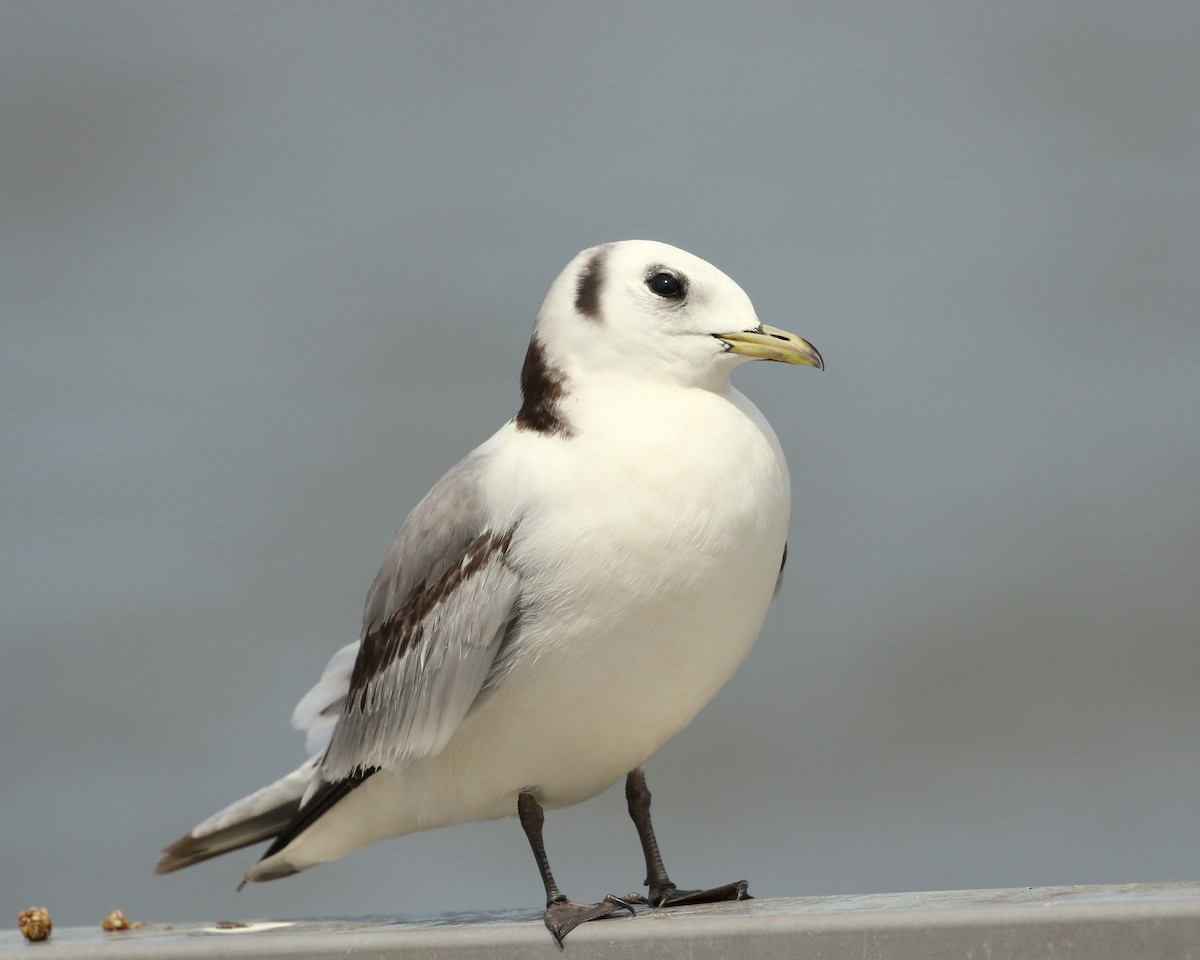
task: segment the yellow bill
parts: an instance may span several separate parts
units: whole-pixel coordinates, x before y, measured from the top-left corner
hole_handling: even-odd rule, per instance
[[[730,352],[749,357],[810,366],[824,370],[823,360],[817,349],[806,340],[791,332],[763,324],[758,330],[738,331],[714,335],[729,345]]]

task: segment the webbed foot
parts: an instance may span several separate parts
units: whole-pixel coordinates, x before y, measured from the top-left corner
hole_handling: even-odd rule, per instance
[[[737,901],[753,899],[748,890],[748,881],[742,880],[720,886],[702,890],[679,890],[671,883],[657,889],[652,887],[647,902],[651,907],[658,908]]]
[[[626,911],[631,915],[636,911],[628,900],[610,894],[601,902],[594,904],[582,904],[566,899],[549,902],[544,915],[545,924],[561,950],[565,938],[573,929],[585,922],[613,917],[619,912]]]

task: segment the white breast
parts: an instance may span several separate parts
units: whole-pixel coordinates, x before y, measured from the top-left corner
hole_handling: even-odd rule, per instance
[[[787,470],[773,432],[754,406],[732,388],[726,395],[674,389],[609,397],[595,422],[576,418],[576,435],[568,441],[529,434],[525,451],[513,443],[513,460],[498,471],[524,472],[519,463],[543,465],[532,480],[528,474],[509,490],[530,491],[511,556],[521,569],[526,594],[536,599],[523,620],[523,654],[489,702],[464,724],[448,753],[511,758],[488,791],[537,787],[546,805],[569,805],[604,789],[643,761],[691,720],[739,666],[759,632],[775,584],[787,530],[789,495]]]

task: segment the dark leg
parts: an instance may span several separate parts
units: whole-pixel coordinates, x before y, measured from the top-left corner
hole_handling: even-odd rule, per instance
[[[598,904],[580,904],[569,900],[559,888],[553,876],[545,850],[542,833],[544,818],[543,810],[531,794],[521,793],[518,799],[518,812],[520,821],[532,849],[545,889],[547,902],[544,922],[560,948],[566,935],[582,922],[606,918],[626,909],[631,915],[635,911],[630,903],[620,898],[610,895]]]
[[[747,881],[744,880],[705,890],[678,890],[667,874],[655,836],[650,815],[651,796],[642,768],[637,768],[627,775],[626,792],[629,812],[638,833],[645,856],[647,873],[645,882],[649,888],[648,903],[654,907],[686,905],[750,899]]]

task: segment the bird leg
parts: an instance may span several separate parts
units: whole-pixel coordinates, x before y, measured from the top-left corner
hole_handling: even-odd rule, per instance
[[[547,900],[544,922],[561,950],[565,938],[576,926],[588,921],[610,917],[621,911],[635,912],[633,906],[625,899],[610,895],[597,904],[582,904],[571,901],[560,890],[551,871],[544,845],[542,831],[544,816],[542,808],[531,794],[522,792],[518,798],[518,815],[534,855],[544,886]]]
[[[639,835],[646,861],[647,875],[645,882],[649,889],[649,895],[646,901],[652,908],[722,902],[750,899],[747,881],[743,880],[704,890],[680,890],[671,881],[664,866],[652,825],[650,814],[651,795],[646,783],[644,772],[639,766],[627,775],[626,794],[629,812]]]

